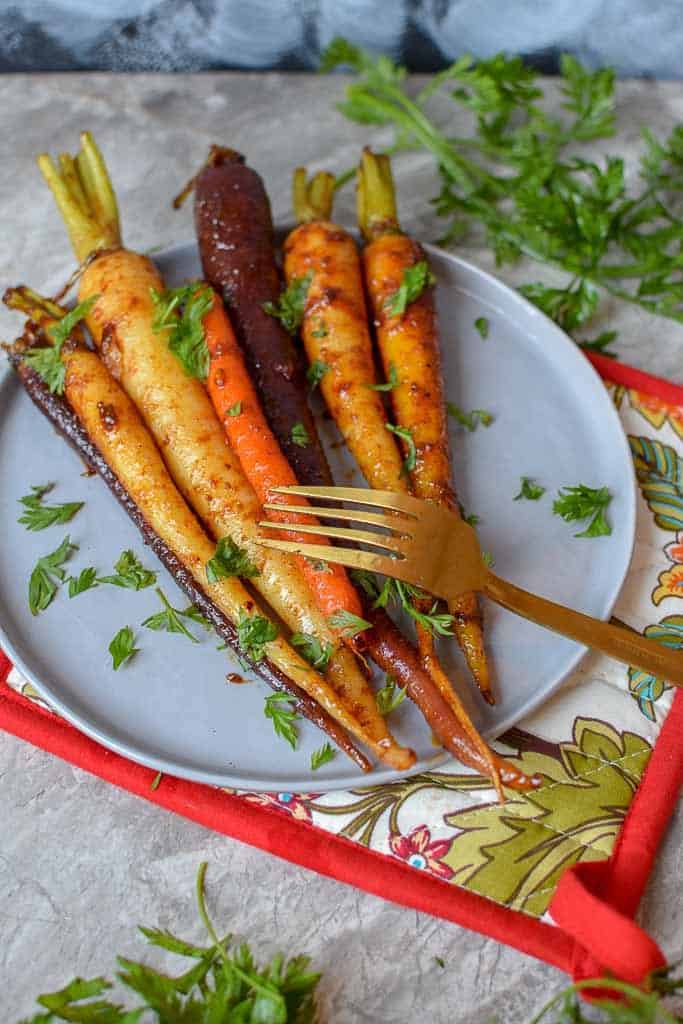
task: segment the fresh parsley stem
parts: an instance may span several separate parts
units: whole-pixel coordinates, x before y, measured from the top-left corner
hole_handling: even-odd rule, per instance
[[[379,236],[400,231],[397,211],[395,190],[390,160],[388,154],[374,154],[369,147],[365,147],[362,152],[361,161],[358,171],[357,198],[357,215],[359,227],[366,241],[370,241]]]
[[[300,167],[294,171],[292,183],[292,200],[295,217],[298,224],[306,223],[318,220],[329,220],[332,212],[335,188],[335,178],[331,173],[324,171],[317,172],[308,182],[306,168]]]
[[[115,194],[103,158],[90,132],[83,132],[80,137],[81,147],[75,158],[65,154],[60,156],[57,166],[48,154],[41,154],[38,158],[38,166],[53,195],[64,221],[77,258],[82,263],[92,252],[102,249],[115,248],[121,245],[119,217]]]

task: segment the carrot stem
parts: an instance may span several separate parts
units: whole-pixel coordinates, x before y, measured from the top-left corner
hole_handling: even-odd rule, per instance
[[[323,171],[316,173],[308,182],[306,168],[300,167],[294,171],[292,186],[293,208],[297,223],[307,223],[318,220],[327,220],[331,217],[335,188],[335,178],[331,173]]]
[[[366,146],[362,152],[361,161],[358,171],[357,200],[357,213],[359,226],[365,240],[370,241],[381,235],[400,231],[397,211],[394,185],[390,159],[387,154],[375,154]]]

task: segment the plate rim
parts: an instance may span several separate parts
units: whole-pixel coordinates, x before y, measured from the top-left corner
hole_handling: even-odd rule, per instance
[[[13,665],[17,667],[42,698],[70,724],[109,750],[152,770],[194,782],[246,792],[336,792],[399,781],[457,760],[445,750],[435,751],[433,756],[419,760],[412,768],[403,771],[378,767],[345,782],[306,777],[286,779],[286,790],[274,787],[272,781],[219,771],[209,772],[156,756],[118,739],[100,728],[96,723],[70,708],[29,665],[13,641],[4,623],[0,618],[0,640]],[[553,339],[553,343],[571,353],[578,371],[604,394],[606,415],[616,429],[629,482],[626,511],[628,520],[619,527],[629,532],[623,567],[613,580],[599,617],[605,620],[609,618],[622,589],[631,565],[636,539],[637,484],[628,441],[616,408],[604,389],[604,382],[589,360],[582,356],[575,343],[557,324],[510,285],[463,257],[430,243],[422,243],[425,252],[453,263],[539,321]],[[554,681],[500,724],[482,732],[489,739],[495,739],[549,700],[576,668],[589,650],[585,645],[577,645],[577,649],[567,660],[565,666]],[[196,241],[192,240],[168,246],[153,254],[153,258],[172,258],[176,254],[196,247]],[[13,385],[14,372],[6,363],[0,370],[0,391]],[[276,228],[276,235],[280,235],[286,228]]]

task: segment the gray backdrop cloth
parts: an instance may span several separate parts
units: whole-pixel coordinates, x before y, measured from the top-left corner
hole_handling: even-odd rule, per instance
[[[226,68],[311,70],[317,66],[320,51],[337,34],[371,49],[390,53],[416,71],[436,70],[466,51],[482,58],[502,50],[523,55],[545,72],[555,70],[559,52],[570,51],[592,66],[613,64],[620,75],[681,77],[683,45],[683,5],[680,0],[14,0],[0,0],[0,71],[46,71],[95,69],[121,71],[195,71]]]

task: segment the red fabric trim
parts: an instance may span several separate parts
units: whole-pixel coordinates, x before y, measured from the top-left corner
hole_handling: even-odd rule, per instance
[[[563,875],[551,905],[557,928],[424,874],[391,857],[368,850],[351,841],[214,788],[166,776],[156,791],[150,789],[155,773],[100,746],[63,721],[5,687],[0,692],[0,727],[122,788],[210,828],[378,896],[478,931],[574,974],[576,978],[592,977],[607,970],[638,983],[650,968],[662,962],[660,949],[632,920],[683,779],[683,694],[678,693],[624,824],[610,860],[576,865]],[[658,395],[665,403],[683,405],[683,388],[595,354],[587,354],[600,374],[623,386]],[[0,651],[0,684],[5,678],[10,664]]]
[[[0,648],[0,685],[5,682],[11,668],[11,664],[4,652]]]
[[[654,395],[666,404],[683,406],[683,385],[679,385],[624,364],[597,353],[585,352],[586,356],[602,377],[623,386]]]
[[[130,792],[207,827],[295,863],[394,902],[440,917],[494,938],[569,972],[574,942],[560,930],[528,916],[510,911],[484,898],[420,872],[397,859],[368,850],[347,839],[328,834],[324,830],[217,789],[165,775],[156,791],[150,788],[155,772],[113,753],[48,712],[36,714],[36,705],[7,688],[0,692],[0,726],[7,731]]]

